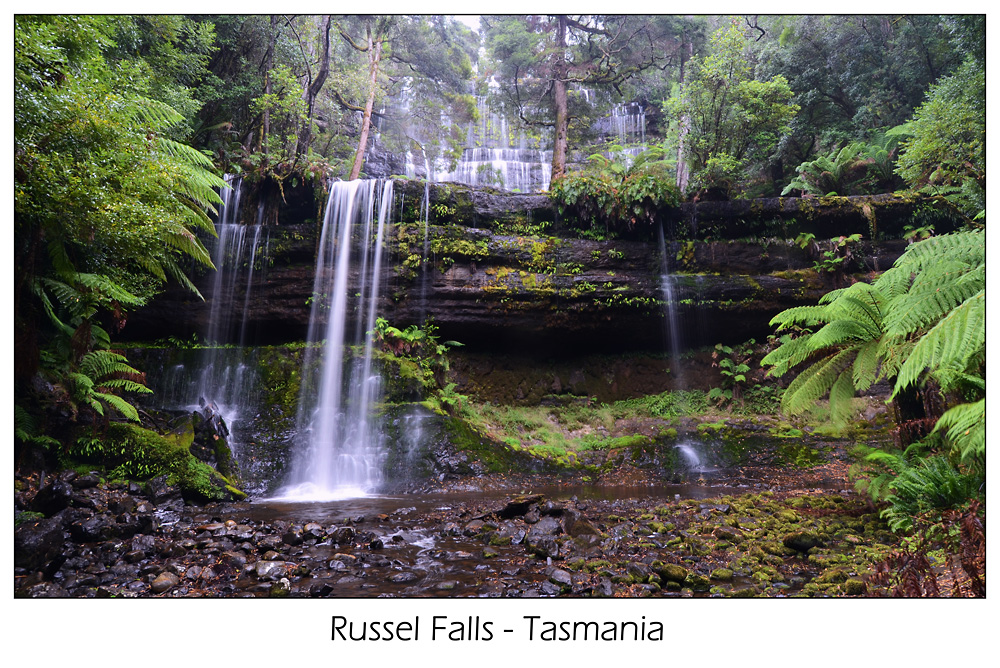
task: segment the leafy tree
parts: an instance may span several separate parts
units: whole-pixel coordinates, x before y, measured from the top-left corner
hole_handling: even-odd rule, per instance
[[[622,84],[647,69],[661,63],[667,55],[656,45],[657,25],[651,17],[600,15],[579,16],[551,15],[547,16],[529,16],[483,17],[485,40],[493,58],[499,64],[501,85],[507,98],[524,124],[550,128],[553,135],[552,177],[554,181],[565,173],[571,120],[586,117],[586,112],[573,108],[586,106],[569,94],[572,87],[602,86],[613,89],[620,94]]]
[[[800,107],[791,103],[793,93],[784,77],[777,75],[766,81],[754,80],[753,69],[746,50],[747,40],[734,20],[728,27],[720,28],[711,36],[709,54],[702,58],[693,58],[689,66],[691,72],[677,94],[666,102],[666,110],[676,121],[685,123],[688,128],[685,150],[695,187],[720,189],[725,192],[745,190],[750,184],[750,172],[767,164],[782,135],[789,131],[789,123]]]
[[[986,81],[984,63],[969,57],[954,74],[944,77],[932,86],[925,101],[902,130],[911,136],[902,145],[897,171],[913,187],[929,187],[930,191],[957,195],[954,200],[967,215],[972,216],[985,211],[986,163]]]
[[[334,95],[342,107],[362,114],[360,131],[348,179],[355,179],[360,175],[368,145],[376,101],[383,100],[389,93],[404,87],[418,90],[434,99],[457,103],[457,109],[468,108],[467,100],[458,99],[472,73],[469,54],[474,52],[472,41],[462,37],[463,31],[456,22],[439,17],[401,16],[368,17],[338,21],[337,28],[345,44],[365,58],[365,77],[360,86],[353,86],[353,94],[346,92],[349,88],[334,91]]]
[[[904,122],[920,102],[928,86],[938,78],[951,72],[962,60],[964,51],[946,28],[953,21],[948,16],[912,15],[853,15],[761,16],[758,23],[766,32],[754,45],[758,60],[758,74],[761,78],[781,74],[795,93],[794,102],[802,109],[790,123],[791,131],[782,139],[776,179],[782,180],[781,164],[796,165],[851,142],[865,139],[874,129],[894,127]]]
[[[15,23],[14,243],[15,247],[15,378],[18,401],[39,365],[55,385],[51,398],[102,413],[106,405],[131,418],[136,415],[113,397],[116,391],[140,391],[141,380],[130,367],[111,353],[109,329],[124,326],[128,310],[146,302],[170,278],[197,292],[183,270],[191,261],[211,267],[211,260],[195,231],[215,232],[207,213],[220,200],[216,190],[224,185],[206,156],[169,136],[186,119],[165,103],[150,96],[159,88],[149,76],[149,64],[137,59],[112,62],[105,56],[118,48],[113,38],[129,17],[63,16],[18,16]]]

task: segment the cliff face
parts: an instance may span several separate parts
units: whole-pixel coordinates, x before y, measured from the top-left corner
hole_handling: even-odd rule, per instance
[[[815,263],[822,263],[824,248],[771,238],[763,241],[699,240],[668,242],[663,249],[656,241],[597,241],[549,236],[560,231],[555,210],[546,195],[523,195],[445,185],[431,187],[431,213],[426,238],[419,214],[424,184],[403,181],[396,189],[393,226],[387,237],[380,313],[396,327],[433,318],[443,338],[461,341],[472,350],[532,350],[554,355],[597,351],[664,350],[668,342],[663,267],[670,266],[672,300],[685,347],[738,341],[770,333],[769,318],[785,308],[812,302],[843,279],[840,273],[814,270]],[[243,289],[210,298],[236,322],[246,316],[246,343],[283,343],[305,339],[313,289],[314,261],[319,225],[311,224],[282,225],[279,210],[278,225],[271,228],[267,259],[258,271],[248,300]],[[184,339],[207,331],[210,306],[175,287],[133,315],[122,335],[138,340],[173,336]],[[887,269],[903,250],[905,242],[859,243],[838,269],[857,272]],[[870,221],[860,208],[855,208],[853,227],[844,221],[843,227],[867,234]],[[214,275],[208,272],[195,281],[208,297]],[[701,228],[720,237],[718,225]]]

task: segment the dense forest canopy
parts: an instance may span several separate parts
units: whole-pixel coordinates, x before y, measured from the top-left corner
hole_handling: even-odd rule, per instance
[[[656,207],[687,200],[912,192],[934,198],[962,217],[965,231],[910,251],[902,268],[865,287],[837,291],[812,310],[787,314],[776,322],[790,334],[771,363],[782,373],[819,354],[826,364],[801,375],[787,406],[792,412],[829,393],[833,402],[885,378],[896,396],[931,386],[947,396],[948,417],[929,433],[949,446],[926,445],[965,474],[984,470],[985,345],[981,336],[984,310],[985,142],[985,17],[928,15],[798,16],[554,15],[481,17],[479,33],[452,16],[265,15],[19,15],[14,20],[14,290],[16,435],[20,443],[50,444],[45,415],[83,421],[138,416],[123,395],[146,391],[143,377],[113,346],[112,337],[133,312],[174,280],[198,295],[189,272],[212,264],[205,247],[226,174],[277,184],[312,183],[321,192],[330,178],[355,179],[387,164],[380,175],[400,174],[403,154],[454,165],[473,144],[476,124],[500,123],[525,146],[551,151],[552,196],[564,204],[592,203],[594,216],[655,222]],[[628,105],[644,114],[641,138],[609,133],[607,119]],[[927,260],[936,252],[949,264],[945,272]],[[906,460],[912,475],[923,465]],[[915,229],[914,241],[933,232]]]

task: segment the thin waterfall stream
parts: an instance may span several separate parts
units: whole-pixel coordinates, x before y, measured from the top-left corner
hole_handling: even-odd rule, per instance
[[[207,344],[193,368],[176,367],[169,372],[167,403],[179,409],[206,412],[206,418],[214,412],[221,416],[229,430],[228,445],[239,460],[244,439],[244,423],[255,405],[256,383],[254,370],[243,357],[249,342],[249,313],[254,292],[266,278],[270,238],[267,228],[261,224],[245,225],[240,222],[240,209],[243,191],[241,178],[226,175],[227,187],[222,189],[220,196],[222,200],[216,225],[217,238],[212,245],[212,259],[216,270],[205,296],[210,306],[204,339]]]

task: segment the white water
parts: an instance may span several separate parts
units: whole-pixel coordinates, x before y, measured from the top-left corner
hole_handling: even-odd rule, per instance
[[[210,305],[209,318],[204,336],[207,343],[213,346],[205,349],[194,368],[188,369],[178,365],[166,373],[165,404],[192,411],[198,410],[205,404],[213,404],[229,428],[229,445],[235,456],[239,454],[243,422],[254,404],[256,379],[251,367],[244,362],[243,348],[247,341],[248,314],[252,293],[262,280],[257,265],[266,265],[269,243],[267,229],[261,225],[243,225],[238,222],[242,191],[240,178],[226,175],[227,187],[220,192],[222,201],[216,226],[217,234],[211,257],[217,271],[205,296]],[[219,347],[232,342],[240,345],[235,348]],[[241,309],[233,308],[241,302]]]
[[[306,501],[336,500],[371,494],[379,488],[384,455],[380,424],[370,416],[370,407],[381,398],[381,378],[372,368],[372,338],[368,333],[375,327],[375,308],[379,297],[382,243],[392,204],[392,182],[367,181],[333,182],[324,218],[317,261],[307,347],[303,368],[298,418],[299,443],[288,484],[276,496],[287,500]],[[348,317],[354,317],[356,324],[352,336],[347,331]],[[364,347],[360,360],[353,355],[351,348]]]
[[[667,331],[668,345],[671,357],[671,372],[675,380],[675,389],[684,389],[684,380],[680,358],[683,344],[682,339],[680,315],[677,308],[676,285],[676,279],[670,271],[668,252],[662,228],[658,228],[658,237],[661,255],[661,287],[667,324]]]
[[[707,472],[713,470],[707,466],[693,443],[689,442],[680,442],[675,447],[683,458],[686,469],[693,472]]]

